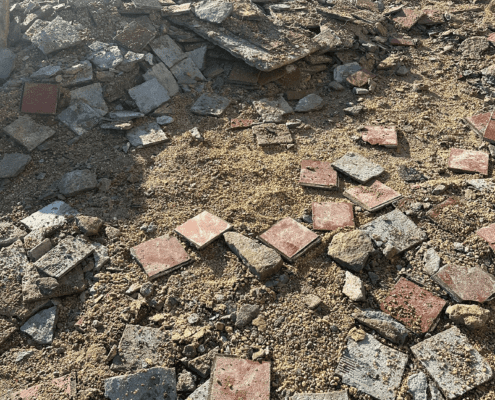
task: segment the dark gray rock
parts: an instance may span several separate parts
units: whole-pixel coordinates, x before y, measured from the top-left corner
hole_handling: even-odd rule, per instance
[[[4,155],[0,162],[0,179],[12,178],[20,174],[25,168],[27,164],[31,161],[31,157],[28,155],[20,153],[11,153]]]
[[[168,94],[172,97],[176,95],[181,91],[174,76],[166,66],[164,63],[158,63],[155,65],[143,75],[144,79],[148,81],[156,78],[161,85],[167,90]]]
[[[29,335],[36,343],[44,345],[52,343],[53,337],[57,316],[57,307],[55,306],[48,309],[43,310],[32,317],[20,328],[21,331]]]
[[[76,101],[66,108],[63,112],[58,115],[58,119],[72,130],[76,135],[80,136],[95,127],[100,122],[101,113],[93,108],[83,101]]]
[[[75,170],[64,175],[59,183],[59,189],[62,194],[67,197],[74,196],[83,192],[88,191],[95,189],[98,185],[97,179],[95,173],[89,170]]]
[[[244,304],[238,308],[237,313],[237,317],[235,325],[238,328],[242,328],[251,323],[251,321],[257,317],[260,311],[260,307],[258,305],[254,305]]]
[[[101,42],[97,41],[88,46],[92,50],[92,54],[90,55],[89,60],[98,68],[102,70],[107,70],[111,68],[115,68],[122,63],[124,59],[120,50],[118,46],[114,46]]]
[[[171,73],[173,74],[177,81],[181,85],[188,85],[195,84],[201,81],[204,81],[205,79],[201,72],[194,63],[192,59],[187,57],[170,68]]]
[[[0,82],[3,80],[7,80],[10,76],[14,68],[16,56],[12,50],[5,48],[0,48]]]

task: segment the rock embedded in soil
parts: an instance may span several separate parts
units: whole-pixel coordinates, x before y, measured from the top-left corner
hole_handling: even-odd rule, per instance
[[[364,285],[360,278],[354,275],[348,271],[346,271],[345,276],[345,283],[342,292],[346,296],[353,301],[362,301],[366,300],[366,295]]]
[[[282,265],[282,259],[276,251],[265,246],[256,241],[236,232],[226,232],[224,235],[224,239],[229,247],[242,261],[249,269],[251,273],[261,280],[265,280],[279,271]]]
[[[301,99],[297,104],[294,110],[296,112],[308,112],[312,111],[317,110],[323,107],[323,103],[324,103],[323,99],[319,96],[315,94],[311,94]]]
[[[245,305],[240,306],[237,312],[237,317],[235,325],[238,328],[242,328],[246,326],[251,323],[251,321],[257,317],[260,311],[260,307],[257,305],[243,304]]]
[[[189,371],[185,371],[181,373],[180,373],[177,378],[177,392],[190,392],[194,390],[196,388],[195,379],[194,375],[190,372]]]
[[[375,250],[371,240],[366,233],[360,230],[355,230],[347,233],[339,233],[334,236],[328,250],[328,255],[334,259],[338,264],[354,272],[358,272],[362,270],[366,264],[370,255]]]
[[[81,193],[95,189],[98,185],[97,178],[95,173],[89,170],[75,170],[64,175],[59,183],[59,190],[63,195],[68,197],[77,195]]]
[[[445,312],[454,323],[464,325],[472,329],[478,329],[484,327],[487,323],[491,316],[490,311],[481,307],[477,305],[459,304],[448,306]]]
[[[57,307],[55,306],[48,309],[42,311],[32,317],[21,327],[21,331],[29,335],[36,343],[44,345],[52,343],[56,321],[57,315]]]

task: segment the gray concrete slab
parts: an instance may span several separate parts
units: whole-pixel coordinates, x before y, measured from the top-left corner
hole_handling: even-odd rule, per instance
[[[103,97],[103,91],[102,87],[100,83],[95,83],[90,85],[85,86],[75,89],[70,92],[71,102],[76,102],[81,101],[85,103],[100,114],[101,117],[108,113],[108,108],[106,103]]]
[[[221,116],[230,103],[230,100],[224,97],[214,94],[202,94],[196,101],[191,108],[191,110],[194,114],[206,116]]]
[[[89,170],[76,170],[65,174],[61,179],[59,183],[59,189],[62,194],[67,197],[74,196],[83,192],[88,191],[95,189],[98,185],[97,178],[95,173]]]
[[[4,131],[8,136],[28,150],[30,152],[55,134],[55,131],[49,127],[37,124],[33,119],[26,115],[20,115],[18,119],[11,124],[5,127]]]
[[[76,46],[82,42],[82,38],[80,35],[78,30],[70,23],[64,20],[60,17],[57,17],[38,33],[31,38],[32,43],[38,47],[46,56],[54,52]]]
[[[161,85],[167,90],[168,94],[172,97],[176,95],[181,91],[174,76],[166,66],[164,63],[158,63],[155,65],[143,75],[144,79],[148,81],[156,78]]]
[[[85,102],[83,101],[76,101],[68,106],[63,112],[58,115],[58,119],[77,135],[81,136],[93,128],[99,123],[101,116],[101,112],[94,109]]]
[[[188,57],[169,35],[164,35],[149,43],[153,51],[165,64],[169,69],[180,61]]]
[[[331,164],[338,171],[352,178],[361,183],[365,183],[374,178],[376,178],[384,172],[384,169],[379,165],[358,154],[352,153],[348,153]]]
[[[28,155],[20,153],[10,153],[5,155],[0,161],[0,179],[11,178],[15,177],[21,173],[29,163],[31,161],[31,157]]]
[[[130,96],[135,102],[141,112],[146,114],[154,110],[166,102],[170,100],[169,94],[165,88],[159,82],[156,78],[145,82],[144,83],[128,90]]]
[[[194,63],[192,59],[187,57],[170,68],[170,70],[176,79],[179,84],[184,85],[195,84],[201,81],[205,81],[205,79],[201,72]]]
[[[29,335],[36,343],[44,345],[52,343],[57,316],[57,307],[55,306],[48,309],[43,310],[38,313],[29,319],[25,324],[21,326],[20,330],[25,333]]]
[[[169,141],[170,139],[156,122],[152,122],[152,123],[145,125],[140,126],[133,129],[127,133],[127,138],[131,145],[137,147],[144,147],[152,145],[159,144]]]
[[[70,216],[74,216],[78,214],[78,211],[69,206],[68,204],[62,201],[56,201],[25,218],[20,222],[31,230],[35,230],[43,228],[56,227],[65,223],[66,217]]]

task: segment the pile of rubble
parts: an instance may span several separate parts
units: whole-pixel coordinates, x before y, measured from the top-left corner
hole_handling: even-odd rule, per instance
[[[5,111],[0,120],[0,192],[5,195],[0,218],[0,399],[6,399],[254,399],[414,399],[491,398],[495,343],[492,338],[495,291],[495,215],[495,184],[490,177],[495,154],[494,65],[485,65],[495,54],[493,5],[432,4],[424,7],[365,0],[243,1],[205,0],[189,3],[166,0],[89,0],[0,2],[0,103]],[[415,55],[437,63],[427,46],[434,47],[438,57],[459,57],[461,61],[451,82],[480,103],[457,116],[458,126],[434,130],[428,107],[460,98],[436,99],[434,90],[411,67]],[[398,98],[407,97],[423,116],[413,122],[387,114]],[[468,34],[462,24],[471,18],[484,24]],[[385,99],[395,81],[396,100]],[[431,74],[442,82],[442,69]],[[74,161],[68,168],[64,156]]]

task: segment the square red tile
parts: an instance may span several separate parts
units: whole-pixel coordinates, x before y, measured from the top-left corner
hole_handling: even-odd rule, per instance
[[[490,119],[483,132],[483,139],[491,143],[495,143],[495,125],[494,114],[493,111],[490,115]]]
[[[478,236],[479,236],[488,242],[489,246],[495,251],[495,224],[492,224],[488,226],[480,229],[476,232]]]
[[[291,218],[284,218],[278,222],[258,237],[263,243],[273,248],[289,261],[293,261],[312,247],[320,242],[321,240],[318,235],[297,222]]]
[[[365,69],[361,69],[348,77],[346,79],[348,83],[356,87],[362,87],[368,84],[368,80],[373,78],[376,76],[375,75],[371,73],[371,72]]]
[[[461,204],[460,200],[458,198],[454,197],[450,197],[441,203],[438,204],[432,208],[432,209],[427,212],[427,216],[435,222],[438,222],[438,218],[440,214],[445,207],[453,206],[457,206]]]
[[[448,164],[448,168],[455,172],[479,173],[483,175],[488,175],[489,157],[487,153],[479,151],[468,150],[462,149],[452,148],[450,152]]]
[[[34,83],[25,83],[21,103],[21,112],[35,114],[56,114],[57,110],[58,97],[59,95],[58,85],[54,84]]]
[[[409,30],[425,15],[423,11],[407,8],[403,8],[393,20],[398,26],[404,29]]]
[[[232,226],[222,219],[205,211],[195,217],[187,221],[175,229],[175,232],[193,244],[196,248],[201,249],[203,248],[221,236],[222,234],[231,229]]]
[[[223,355],[217,355],[214,359],[212,366],[211,385],[209,395],[209,400],[270,400],[270,370],[271,366],[270,362],[260,362]]]
[[[155,279],[171,272],[192,262],[189,256],[181,244],[175,237],[170,237],[166,235],[144,242],[130,249],[131,254],[143,268],[150,279]]]
[[[254,120],[250,119],[241,119],[237,118],[231,120],[231,129],[237,129],[248,128],[252,126],[254,122]]]
[[[384,301],[380,305],[381,310],[402,323],[411,330],[417,333],[425,333],[431,330],[435,327],[441,312],[447,303],[446,301],[404,278],[400,279]]]
[[[386,127],[376,126],[366,126],[362,136],[363,141],[370,143],[372,145],[379,145],[391,148],[397,148],[398,144],[397,133],[395,126]]]
[[[337,203],[320,203],[314,202],[312,206],[313,230],[332,231],[342,227],[355,227],[354,221],[353,208],[352,204],[343,202]]]
[[[477,134],[481,136],[483,136],[487,127],[487,126],[490,121],[492,113],[491,112],[487,112],[487,113],[478,114],[471,117],[464,118],[464,120],[471,129]]]
[[[377,211],[402,198],[401,194],[377,180],[371,186],[355,186],[344,191],[344,196],[356,204],[371,212]]]
[[[47,383],[36,385],[18,392],[13,395],[13,398],[23,400],[35,400],[39,398],[40,394],[40,390],[44,387],[51,391],[48,386],[52,386],[55,391],[61,390],[64,395],[66,399],[76,399],[76,382],[75,375],[71,374],[57,378],[51,380],[50,383]],[[56,395],[61,393],[50,393]],[[51,395],[45,392],[44,395]]]
[[[473,301],[482,303],[493,298],[495,294],[495,277],[478,267],[471,268],[466,265],[448,264],[440,269],[436,274],[432,276],[433,280],[451,295],[454,300],[458,302]]]
[[[301,165],[300,180],[299,182],[301,186],[329,189],[333,189],[338,187],[338,173],[332,168],[331,163],[323,161],[307,160],[302,160]]]

